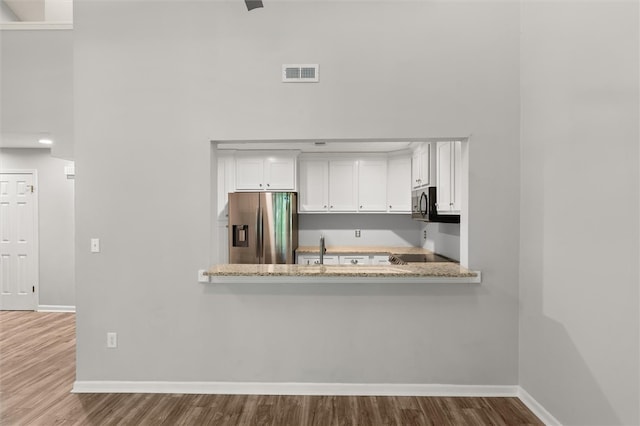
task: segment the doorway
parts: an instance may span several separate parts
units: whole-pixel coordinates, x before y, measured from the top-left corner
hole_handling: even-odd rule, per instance
[[[36,186],[38,173],[34,170],[11,170],[0,173],[0,310],[36,310],[38,303],[38,215]]]

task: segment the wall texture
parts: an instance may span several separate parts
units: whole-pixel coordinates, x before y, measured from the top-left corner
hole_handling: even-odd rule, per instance
[[[52,148],[52,154],[58,158],[73,159],[73,33],[69,30],[1,30],[0,35],[0,113],[0,145],[7,146],[1,142],[9,134],[15,135],[44,133],[50,135],[56,143]]]
[[[639,11],[637,2],[528,2],[523,5],[521,46],[522,104],[522,149],[521,258],[520,385],[548,409],[558,420],[567,425],[640,424],[639,280],[639,151],[638,96]]]
[[[274,2],[250,14],[237,2],[77,2],[74,12],[75,74],[74,81],[77,181],[77,380],[137,380],[491,384],[514,385],[518,380],[519,120],[519,6],[505,3],[383,2]],[[483,270],[482,286],[412,285],[369,286],[353,285],[203,285],[195,282],[196,270],[208,266],[211,218],[210,197],[210,140],[240,139],[410,137],[470,136],[470,267]],[[280,83],[281,63],[321,63],[321,83],[304,85]],[[100,236],[103,250],[99,256],[88,254],[87,241]],[[118,350],[105,349],[105,332],[118,331]],[[490,200],[500,193],[499,208]]]
[[[37,169],[38,181],[37,186],[39,214],[39,290],[39,305],[52,305],[71,306],[75,305],[75,290],[74,201],[74,179],[67,179],[63,169],[72,162],[51,157],[49,149],[14,149],[2,148],[0,152],[0,169]]]

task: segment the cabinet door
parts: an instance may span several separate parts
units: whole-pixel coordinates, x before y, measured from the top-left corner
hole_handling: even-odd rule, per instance
[[[446,213],[451,211],[453,202],[451,197],[452,191],[452,149],[451,142],[437,142],[437,162],[436,166],[437,172],[437,209],[439,213]]]
[[[461,170],[462,166],[461,151],[461,141],[457,141],[452,143],[453,154],[452,169],[453,169],[452,176],[453,183],[452,186],[452,209],[455,213],[459,213],[461,209]]]
[[[352,256],[339,256],[339,258],[340,264],[355,265],[366,265],[370,264],[370,256],[354,255]]]
[[[389,255],[375,255],[371,256],[371,264],[376,265],[389,265],[391,264],[389,260]]]
[[[418,154],[420,166],[420,184],[422,187],[427,186],[431,184],[430,179],[430,147],[428,143],[424,143]]]
[[[360,160],[358,166],[358,197],[359,211],[373,212],[371,211],[383,212],[387,210],[387,159],[367,159],[365,160]]]
[[[328,196],[329,174],[329,168],[328,161],[324,160],[301,160],[300,165],[299,200],[299,212],[324,212],[328,211]]]
[[[357,162],[354,160],[332,160],[329,164],[329,210],[333,212],[353,212],[357,211]]]
[[[265,161],[264,166],[264,182],[267,190],[295,190],[295,157],[279,156],[268,156]]]
[[[264,190],[264,160],[262,156],[248,155],[238,155],[236,158],[236,189],[241,190]]]
[[[388,212],[411,213],[411,161],[413,160],[408,157],[396,157],[388,159],[387,178],[387,192]]]
[[[319,255],[298,255],[297,260],[297,264],[306,265],[318,265],[320,261],[319,259]],[[338,256],[330,255],[325,255],[323,258],[323,264],[327,265],[334,264],[339,264]]]
[[[420,158],[420,151],[414,151],[411,158],[411,188],[416,189],[420,187],[420,175],[421,177],[420,170],[421,163]]]

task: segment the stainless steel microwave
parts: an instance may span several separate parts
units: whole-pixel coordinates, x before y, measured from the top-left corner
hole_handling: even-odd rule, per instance
[[[436,204],[437,206],[437,189],[434,185],[429,187],[412,191],[412,219],[425,222],[456,223],[460,223],[460,216],[447,214],[444,215],[438,214]]]

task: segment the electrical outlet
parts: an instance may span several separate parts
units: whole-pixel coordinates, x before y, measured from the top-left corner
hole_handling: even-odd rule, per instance
[[[427,237],[427,231],[425,230],[423,230],[423,239],[425,239],[426,241]]]
[[[355,237],[360,238],[361,236],[361,231],[360,229],[356,229],[355,232]]]
[[[207,274],[207,270],[201,269],[202,270],[198,270],[198,282],[204,283],[208,283],[210,282],[209,277]]]
[[[117,333],[115,332],[107,332],[107,348],[117,348]]]

